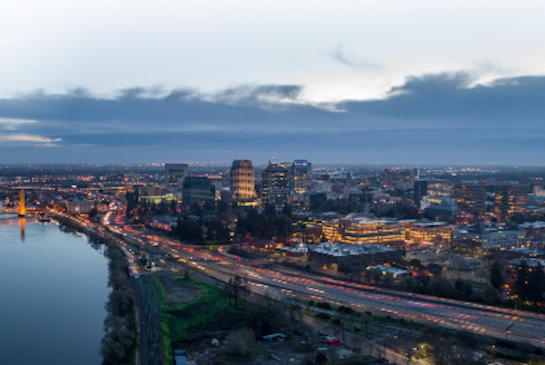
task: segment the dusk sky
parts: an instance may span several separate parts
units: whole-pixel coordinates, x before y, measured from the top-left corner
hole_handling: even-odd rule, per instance
[[[229,162],[237,158],[249,158],[260,164],[275,157],[280,160],[308,159],[316,163],[485,164],[543,164],[545,133],[545,3],[541,1],[280,1],[164,1],[58,1],[1,1],[0,12],[0,163],[48,163]]]

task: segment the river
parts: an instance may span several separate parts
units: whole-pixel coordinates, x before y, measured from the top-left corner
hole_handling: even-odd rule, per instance
[[[103,336],[103,322],[106,316],[104,307],[109,291],[108,285],[108,262],[103,253],[103,247],[93,248],[86,238],[73,233],[64,232],[54,223],[42,223],[30,218],[10,218],[0,215],[0,364],[21,365],[35,364],[46,365],[100,365],[102,360],[99,353],[100,343]]]

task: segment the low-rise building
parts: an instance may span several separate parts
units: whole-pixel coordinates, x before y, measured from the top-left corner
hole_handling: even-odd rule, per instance
[[[455,226],[448,224],[444,222],[416,222],[406,227],[406,238],[411,241],[417,243],[431,243],[440,242],[451,243],[451,233]]]
[[[66,212],[69,214],[74,215],[85,214],[89,214],[95,205],[95,204],[96,203],[87,201],[74,200],[72,201],[67,201],[66,204]]]
[[[387,263],[389,264],[397,262],[402,259],[402,251],[397,248],[392,248],[374,244],[357,244],[351,245],[328,242],[324,242],[308,250],[308,258],[309,262],[331,269],[341,271],[353,270],[354,271],[363,271],[369,266],[381,265]]]
[[[404,242],[404,236],[403,229],[396,219],[381,218],[379,219],[375,218],[355,216],[348,216],[345,218],[324,222],[323,225],[323,232],[326,239],[330,241],[351,244],[379,244],[387,246],[401,246]]]
[[[411,271],[395,267],[382,265],[377,265],[375,266],[370,266],[368,269],[375,271],[378,271],[382,273],[382,275],[390,274],[395,278],[397,278],[411,275]]]
[[[507,225],[503,223],[480,223],[475,225],[453,230],[452,233],[452,244],[458,246],[466,246],[478,247],[484,250],[505,250],[519,247],[525,244],[526,238],[526,233],[524,229],[520,228],[516,225]]]

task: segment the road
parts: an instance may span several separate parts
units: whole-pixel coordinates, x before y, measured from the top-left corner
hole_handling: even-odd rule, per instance
[[[403,319],[453,330],[463,330],[500,339],[508,339],[514,341],[525,341],[545,349],[545,316],[531,313],[423,295],[392,290],[315,275],[278,266],[270,268],[257,267],[240,258],[211,252],[180,243],[167,237],[148,236],[140,234],[136,231],[127,231],[121,226],[126,240],[143,248],[152,248],[157,257],[170,261],[172,269],[176,269],[176,262],[180,261],[218,279],[226,281],[234,275],[240,275],[246,279],[252,291],[277,297],[282,296],[308,300],[322,301],[337,305],[349,306],[358,311],[370,311],[374,313]]]
[[[280,267],[276,267],[268,269],[257,267],[240,258],[218,252],[212,252],[181,243],[168,237],[146,234],[144,230],[124,225],[123,213],[113,212],[113,217],[108,220],[116,224],[107,226],[114,232],[123,236],[125,247],[131,246],[137,250],[144,250],[157,261],[174,269],[181,268],[176,264],[181,262],[219,279],[227,280],[234,275],[240,275],[247,280],[251,289],[256,292],[308,300],[318,300],[337,305],[349,306],[358,311],[367,311],[453,330],[463,330],[500,339],[508,339],[514,341],[525,341],[545,349],[545,316],[515,310],[503,309],[465,302],[391,290],[320,276]],[[120,207],[117,201],[114,206]]]

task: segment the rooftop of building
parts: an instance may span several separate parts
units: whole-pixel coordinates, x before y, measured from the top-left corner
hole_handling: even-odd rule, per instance
[[[284,247],[280,247],[279,250],[288,251],[288,252],[297,253],[307,253],[308,251],[308,247],[296,247],[282,246]]]
[[[373,270],[380,271],[384,274],[392,274],[394,277],[400,275],[407,275],[411,272],[407,270],[394,267],[382,265],[377,265],[375,266],[370,266],[369,269]]]
[[[353,255],[355,256],[359,255],[376,253],[397,251],[397,249],[375,244],[359,244],[351,245],[329,242],[323,242],[312,248],[309,250],[316,252],[330,255],[335,256],[349,256]]]
[[[540,265],[545,268],[545,260],[540,259],[536,258],[518,258],[516,259],[510,260],[509,263],[513,265],[521,265],[523,260],[524,261],[525,261],[528,267],[536,267]]]
[[[544,229],[545,227],[545,222],[537,221],[535,222],[526,222],[522,224],[519,225],[519,227],[526,229]]]
[[[504,232],[511,231],[519,231],[523,229],[516,225],[515,224],[511,225],[503,223],[487,222],[482,222],[471,226],[467,226],[459,229],[459,231],[468,233],[479,234],[487,234]]]

